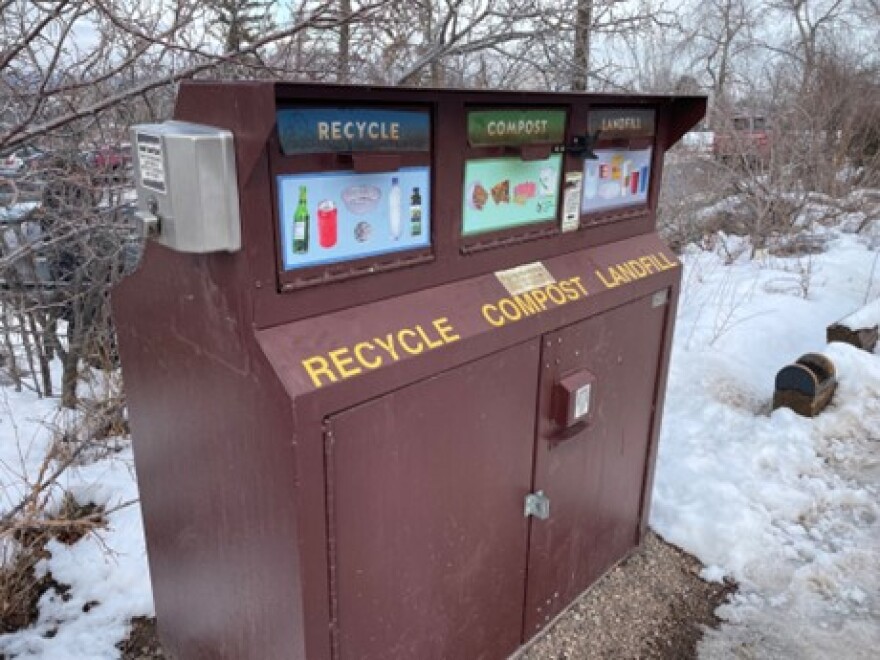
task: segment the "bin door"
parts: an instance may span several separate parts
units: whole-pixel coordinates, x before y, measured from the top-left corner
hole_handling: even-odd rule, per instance
[[[538,430],[535,464],[535,491],[542,491],[549,501],[549,518],[532,518],[524,638],[530,638],[617,561],[638,544],[638,529],[663,331],[668,306],[649,296],[544,336],[541,365]],[[588,420],[564,429],[556,420],[563,417],[553,399],[561,381],[591,383]]]
[[[326,435],[331,602],[333,626],[334,657],[349,660],[408,660],[502,658],[514,651],[520,643],[527,553],[528,520],[522,514],[532,475],[539,341],[535,339],[370,401],[329,418]]]

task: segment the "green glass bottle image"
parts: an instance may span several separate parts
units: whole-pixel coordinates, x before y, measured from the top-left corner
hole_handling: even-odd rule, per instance
[[[420,236],[422,232],[422,201],[419,189],[418,187],[414,187],[411,197],[410,214],[410,232],[412,236]]]
[[[306,186],[300,186],[299,191],[299,201],[294,214],[293,231],[293,241],[292,243],[293,253],[300,254],[307,252],[309,243],[309,231],[310,217],[307,204],[307,190]]]

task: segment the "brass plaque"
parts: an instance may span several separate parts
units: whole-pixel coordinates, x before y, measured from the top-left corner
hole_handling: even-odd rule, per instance
[[[514,296],[555,283],[555,279],[543,263],[539,262],[529,263],[511,269],[495,272],[496,277],[509,294]]]

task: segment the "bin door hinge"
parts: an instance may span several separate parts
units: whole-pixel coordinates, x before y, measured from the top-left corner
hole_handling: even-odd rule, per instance
[[[538,491],[525,496],[524,515],[526,517],[532,516],[542,520],[548,519],[550,514],[550,500],[544,495],[543,491]]]

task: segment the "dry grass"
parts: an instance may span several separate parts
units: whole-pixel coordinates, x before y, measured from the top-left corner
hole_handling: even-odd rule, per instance
[[[65,544],[73,544],[96,529],[106,526],[106,518],[104,508],[93,503],[79,503],[71,493],[65,492],[57,511],[51,515],[36,515],[25,509],[16,516],[5,520],[0,528],[0,540],[3,544],[3,552],[0,556],[0,632],[9,632],[29,626],[36,621],[38,614],[38,602],[43,593],[53,588],[63,596],[67,589],[66,585],[59,584],[49,572],[38,577],[37,564],[50,556],[47,545],[51,538]]]

